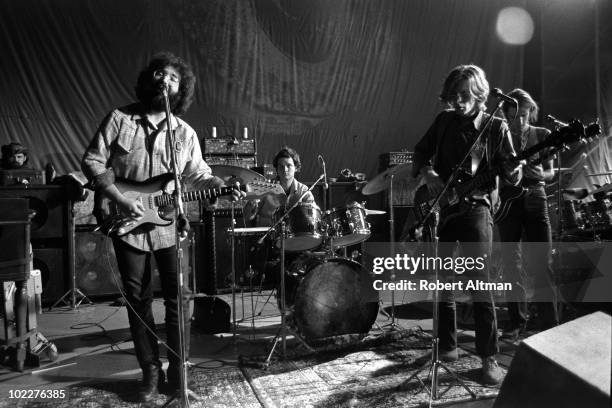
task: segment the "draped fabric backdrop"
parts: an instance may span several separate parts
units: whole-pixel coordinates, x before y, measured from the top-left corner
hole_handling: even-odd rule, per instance
[[[39,168],[52,161],[60,174],[78,169],[80,158],[102,117],[113,108],[132,102],[137,75],[155,51],[169,50],[185,58],[193,67],[197,77],[196,100],[185,117],[202,138],[211,136],[211,128],[216,125],[218,137],[232,136],[241,137],[244,126],[257,141],[259,163],[269,163],[279,147],[287,143],[300,151],[304,162],[302,180],[314,180],[320,173],[316,156],[323,153],[330,177],[347,167],[374,176],[378,171],[378,155],[388,151],[413,148],[441,106],[437,98],[443,78],[454,65],[474,62],[486,70],[491,86],[508,90],[524,84],[525,72],[538,72],[546,77],[544,48],[550,53],[560,46],[547,36],[554,32],[555,22],[545,21],[545,14],[557,10],[556,3],[577,4],[577,0],[544,0],[540,3],[516,0],[307,0],[0,0],[0,48],[3,57],[0,66],[0,143],[18,140],[30,147],[32,163]],[[528,47],[503,44],[494,33],[497,13],[506,6],[523,6],[532,11],[539,35]],[[597,105],[610,123],[610,73],[608,64]],[[610,60],[609,38],[602,38],[600,65]],[[582,8],[589,11],[577,26],[596,19],[594,0]],[[527,48],[540,50],[540,60],[528,61],[525,57]],[[601,18],[598,29],[605,33],[611,19]],[[595,78],[594,62],[583,71]],[[545,85],[534,93],[546,99]],[[597,111],[580,111],[594,118]],[[596,38],[592,28],[586,42]],[[571,24],[572,15],[564,15]],[[576,35],[575,27],[567,35]]]

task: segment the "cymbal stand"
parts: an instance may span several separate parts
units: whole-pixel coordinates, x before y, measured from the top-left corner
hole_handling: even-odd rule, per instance
[[[389,179],[389,229],[389,233],[390,253],[391,257],[395,256],[395,249],[396,251],[395,240],[394,211],[393,204],[393,182],[394,174],[390,174]],[[395,291],[391,290],[391,312],[386,314],[391,320],[391,322],[381,327],[382,330],[387,329],[390,331],[396,331],[401,332],[405,329],[400,325],[396,323],[395,310]],[[396,277],[395,270],[393,270],[390,276],[391,282],[396,282]],[[380,309],[384,311],[384,307]]]
[[[230,228],[231,242],[231,264],[230,268],[232,277],[231,282],[232,306],[232,338],[234,346],[236,345],[236,328],[237,324],[236,313],[236,281],[235,258],[235,223],[236,225],[235,216],[235,209],[234,202],[231,202],[230,214],[231,214]]]
[[[281,229],[280,236],[280,302],[281,325],[274,339],[271,347],[263,364],[264,367],[268,367],[280,341],[281,344],[281,359],[286,360],[286,341],[287,333],[291,334],[297,340],[307,349],[311,352],[315,350],[307,344],[303,338],[287,326],[286,315],[285,260],[285,253],[286,225],[285,220],[294,208],[298,206],[304,196],[310,192],[314,187],[318,183],[325,177],[322,174],[309,189],[305,191],[287,211],[277,220],[257,242],[262,243],[268,235],[280,225]]]
[[[76,273],[76,255],[75,257],[76,249],[76,244],[75,240],[76,234],[76,229],[74,217],[74,207],[71,201],[68,215],[70,236],[68,243],[68,252],[70,261],[69,270],[71,276],[70,285],[70,289],[59,298],[48,310],[51,310],[60,304],[67,305],[67,297],[70,301],[69,304],[75,311],[84,301],[93,306],[93,303],[80,289],[77,284]]]

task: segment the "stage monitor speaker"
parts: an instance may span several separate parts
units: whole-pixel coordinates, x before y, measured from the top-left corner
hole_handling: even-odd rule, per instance
[[[610,407],[611,361],[611,315],[601,312],[596,312],[525,339],[518,347],[493,408],[520,407],[552,407],[559,408],[590,407]]]
[[[0,187],[0,198],[17,198],[21,197],[29,199],[29,207],[36,212],[31,223],[31,238],[33,242],[40,240],[56,239],[61,240],[69,235],[68,231],[69,229],[68,217],[70,216],[70,201],[67,199],[64,187],[56,185],[34,185],[26,187]],[[62,245],[52,245],[58,247]]]
[[[100,232],[88,231],[77,231],[75,240],[76,266],[76,287],[88,296],[101,296],[120,295],[122,288],[121,279],[118,269],[112,240]],[[192,265],[191,258],[190,239],[186,239],[181,244],[183,251],[183,270],[186,279],[189,279]],[[158,269],[154,258],[151,256],[152,284],[155,294],[161,293],[161,286]]]
[[[67,249],[63,248],[33,248],[33,268],[41,271],[42,289],[42,300],[44,304],[53,303],[59,299],[69,288],[68,265]]]

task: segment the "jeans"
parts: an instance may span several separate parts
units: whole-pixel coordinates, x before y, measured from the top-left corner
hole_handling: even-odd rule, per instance
[[[524,328],[528,319],[526,282],[529,276],[533,277],[535,305],[540,319],[541,328],[545,329],[556,326],[558,322],[558,315],[556,307],[556,297],[553,280],[551,249],[551,227],[549,218],[547,201],[544,186],[533,186],[528,189],[523,197],[516,200],[512,205],[506,218],[498,224],[500,238],[504,243],[502,247],[502,258],[504,277],[505,281],[513,283],[513,290],[506,293],[510,320],[510,329]],[[521,245],[521,239],[526,242],[544,242],[549,244],[544,246],[546,254],[541,254],[543,247],[537,246],[537,250],[529,251],[535,246]],[[524,267],[524,261],[526,261],[528,267]]]
[[[143,370],[147,370],[154,366],[161,367],[154,319],[152,310],[153,292],[151,284],[151,253],[142,251],[134,248],[120,240],[114,238],[113,242],[119,270],[127,300],[132,307],[127,307],[131,334],[134,342],[136,355],[140,366]],[[179,355],[179,337],[178,303],[177,299],[178,287],[176,269],[176,254],[174,246],[152,252],[158,266],[165,309],[165,326],[168,345],[177,355],[168,349],[169,371],[178,370],[180,362]],[[185,327],[185,350],[187,359],[189,347],[191,314],[188,293],[185,293],[183,304]]]
[[[450,220],[446,224],[439,232],[439,243],[450,242],[459,242],[459,247],[463,248],[462,257],[479,257],[486,256],[488,260],[491,254],[492,242],[492,219],[489,208],[482,204],[473,203],[466,213]],[[487,290],[469,290],[473,303],[475,326],[475,344],[477,354],[482,357],[494,356],[498,352],[497,335],[497,326],[494,302],[491,292]],[[439,320],[438,327],[439,347],[443,350],[451,350],[457,347],[456,305],[453,292],[442,289],[439,293]],[[488,283],[488,266],[481,270],[475,269],[464,272],[461,277],[470,280],[481,280]],[[441,244],[438,256],[444,258],[453,255],[449,246]],[[458,276],[451,271],[444,276],[448,280],[455,280]],[[465,245],[461,246],[461,243],[470,243]]]

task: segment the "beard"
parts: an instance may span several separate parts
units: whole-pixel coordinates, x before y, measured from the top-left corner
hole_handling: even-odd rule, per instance
[[[148,106],[152,111],[159,112],[165,111],[165,100],[162,90],[159,88],[150,88],[147,93]],[[168,97],[170,106],[170,110],[173,111],[178,105],[180,101],[180,97],[177,91],[176,93],[171,93]]]

